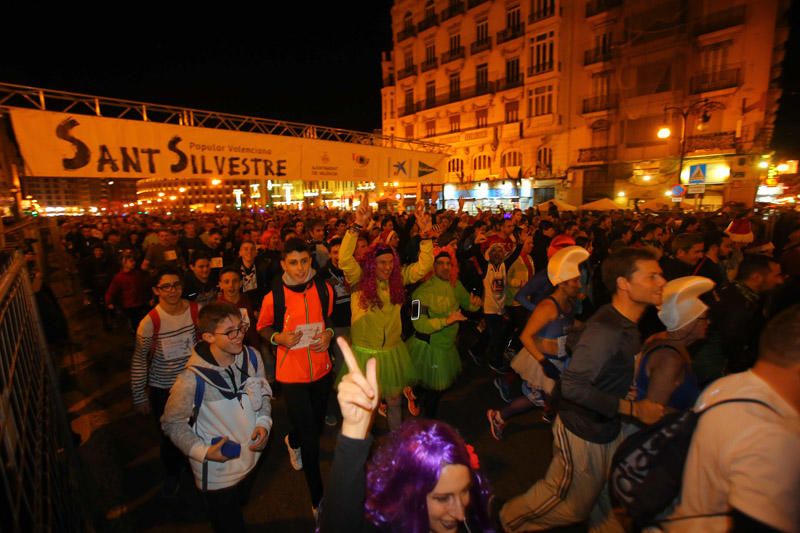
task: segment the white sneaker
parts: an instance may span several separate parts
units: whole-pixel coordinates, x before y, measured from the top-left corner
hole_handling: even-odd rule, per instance
[[[301,452],[301,448],[292,448],[290,444],[288,435],[286,435],[284,441],[286,445],[288,451],[291,464],[294,470],[298,471],[303,468]]]

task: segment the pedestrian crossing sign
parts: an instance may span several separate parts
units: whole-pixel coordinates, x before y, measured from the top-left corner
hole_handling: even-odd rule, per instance
[[[690,166],[689,173],[689,184],[705,184],[706,170],[706,164],[699,164]]]

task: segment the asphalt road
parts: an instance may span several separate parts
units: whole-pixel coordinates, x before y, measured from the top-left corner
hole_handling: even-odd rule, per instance
[[[182,478],[179,494],[170,500],[159,497],[162,472],[158,454],[158,432],[153,418],[133,414],[130,396],[129,367],[134,337],[120,318],[114,332],[103,332],[99,318],[88,308],[83,307],[77,294],[62,286],[55,286],[69,318],[74,346],[59,357],[62,380],[62,391],[74,431],[81,435],[82,444],[78,447],[82,501],[97,531],[141,531],[152,532],[211,531],[205,520],[201,498],[187,469]],[[478,368],[467,358],[461,379],[442,399],[439,417],[457,427],[479,455],[482,469],[487,473],[496,497],[506,499],[523,491],[544,474],[551,455],[550,425],[541,422],[538,409],[515,418],[507,427],[503,442],[495,441],[490,434],[485,414],[487,409],[504,405],[491,383],[490,371],[486,367]],[[288,424],[282,397],[273,401],[274,428],[269,443],[260,463],[250,500],[243,510],[251,531],[309,532],[313,527],[309,498],[302,473],[291,469],[283,440]],[[325,477],[330,466],[337,428],[326,426],[322,441],[322,470]],[[376,424],[379,432],[385,429],[385,419],[379,418]]]

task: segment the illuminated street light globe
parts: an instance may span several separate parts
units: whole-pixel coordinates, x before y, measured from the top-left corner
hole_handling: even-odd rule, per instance
[[[769,167],[769,163],[766,161],[763,160],[758,163],[758,167],[764,169],[768,168]]]
[[[671,132],[670,128],[665,126],[660,128],[657,133],[657,137],[660,139],[666,139],[670,137],[671,136]]]

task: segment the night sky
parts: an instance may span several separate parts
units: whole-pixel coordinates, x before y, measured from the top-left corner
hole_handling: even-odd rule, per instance
[[[11,25],[12,17],[5,17],[7,29],[16,28],[14,33],[1,32],[0,81],[98,95],[369,131],[380,127],[381,51],[391,49],[390,0],[370,0],[359,2],[292,2],[277,10],[270,1],[267,8],[219,2],[208,5],[186,2],[187,12],[164,13],[162,8],[133,5],[123,13],[99,13],[87,7],[84,11],[109,19],[102,22],[76,21],[74,16],[51,15],[45,22],[34,13],[20,14]]]
[[[271,1],[266,8],[224,3],[204,5],[188,3],[185,11],[166,11],[169,2],[151,5],[138,4],[124,11],[100,12],[82,8],[80,19],[71,12],[42,14],[34,11],[4,16],[7,22],[1,35],[0,81],[98,95],[369,131],[380,127],[381,52],[391,48],[390,9],[392,0],[368,0],[357,2],[294,2],[278,9]],[[783,70],[784,93],[773,142],[780,155],[800,157],[800,25],[800,6],[794,1],[791,14],[792,27]]]

